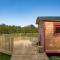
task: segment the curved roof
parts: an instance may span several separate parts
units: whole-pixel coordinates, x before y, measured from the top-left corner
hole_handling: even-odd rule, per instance
[[[37,17],[37,19],[36,23],[39,23],[41,21],[60,21],[60,16],[45,16],[41,17]]]

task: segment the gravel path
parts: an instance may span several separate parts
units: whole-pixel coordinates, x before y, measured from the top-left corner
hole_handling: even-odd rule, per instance
[[[14,44],[14,48],[13,53],[11,59],[12,60],[48,60],[48,59],[45,54],[46,53],[38,53],[36,47],[32,46],[32,42],[28,40],[23,40],[19,41],[16,41]]]

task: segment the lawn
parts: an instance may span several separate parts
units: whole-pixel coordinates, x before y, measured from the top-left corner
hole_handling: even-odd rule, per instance
[[[48,54],[48,56],[49,60],[60,60],[60,54]]]
[[[0,53],[0,60],[10,60],[11,56],[12,55],[3,54],[5,53]]]

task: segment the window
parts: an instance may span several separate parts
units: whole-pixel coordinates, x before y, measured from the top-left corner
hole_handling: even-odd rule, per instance
[[[57,27],[56,25],[56,33],[60,33],[60,26]]]
[[[59,23],[55,23],[55,34],[60,34],[60,23],[58,22]]]

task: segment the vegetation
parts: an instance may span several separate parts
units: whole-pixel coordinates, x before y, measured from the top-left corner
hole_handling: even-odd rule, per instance
[[[0,52],[0,60],[10,60],[11,58],[11,56]]]
[[[4,24],[0,24],[0,34],[6,34],[19,33],[37,33],[37,28],[33,25],[26,26],[24,27],[18,26],[12,25],[14,26]]]

